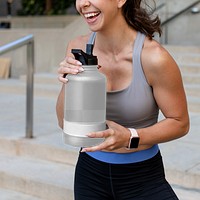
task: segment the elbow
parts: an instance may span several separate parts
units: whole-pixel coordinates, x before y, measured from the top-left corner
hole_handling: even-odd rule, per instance
[[[189,118],[187,118],[182,125],[181,129],[182,131],[182,136],[184,136],[188,134],[190,129],[190,123]]]
[[[62,130],[63,128],[63,120],[58,120],[58,125]]]
[[[188,134],[190,129],[190,124],[188,123],[185,127],[184,131],[184,135]]]

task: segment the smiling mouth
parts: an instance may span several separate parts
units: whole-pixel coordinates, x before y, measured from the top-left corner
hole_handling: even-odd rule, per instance
[[[87,19],[92,19],[96,17],[101,13],[99,12],[90,12],[92,13],[88,13],[84,14],[84,17]]]

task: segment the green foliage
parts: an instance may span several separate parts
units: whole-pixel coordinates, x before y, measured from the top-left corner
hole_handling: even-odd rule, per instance
[[[66,14],[66,8],[67,8],[72,5],[75,1],[73,0],[51,0],[51,6],[50,10],[46,10],[46,6],[47,0],[22,0],[22,9],[17,13],[20,15],[59,15]]]

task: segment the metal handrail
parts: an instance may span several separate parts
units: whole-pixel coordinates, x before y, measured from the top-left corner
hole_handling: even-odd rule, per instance
[[[182,10],[175,14],[171,17],[162,22],[161,25],[163,26],[167,24],[175,19],[190,9],[199,3],[200,3],[200,0],[199,0],[195,2],[190,5]]]
[[[157,6],[156,7],[153,12],[157,11],[166,6],[166,3],[163,3]]]
[[[29,35],[24,37],[9,43],[0,47],[0,55],[16,49],[21,47],[25,45],[27,45],[27,71],[26,90],[26,138],[32,138],[33,136],[33,97],[34,77],[34,39],[33,35]]]
[[[196,1],[180,11],[175,14],[167,19],[160,24],[162,25],[160,26],[165,27],[164,32],[165,32],[164,37],[164,43],[167,44],[168,44],[168,25],[167,27],[168,23],[171,23],[169,22],[173,21],[187,11],[196,5],[200,3],[200,0],[199,0],[197,1]]]

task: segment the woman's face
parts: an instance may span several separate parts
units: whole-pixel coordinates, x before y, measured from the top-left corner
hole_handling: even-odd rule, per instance
[[[76,6],[77,10],[83,17],[87,23],[89,27],[92,31],[98,31],[110,26],[111,24],[115,22],[117,16],[119,15],[120,7],[122,1],[124,2],[124,0],[80,0],[76,0]]]

